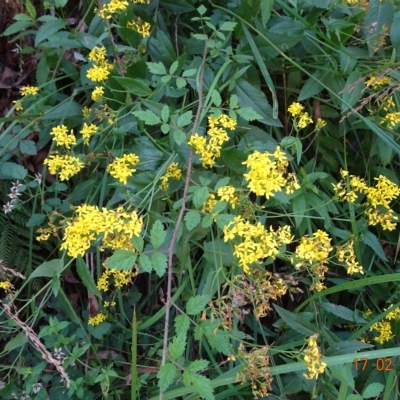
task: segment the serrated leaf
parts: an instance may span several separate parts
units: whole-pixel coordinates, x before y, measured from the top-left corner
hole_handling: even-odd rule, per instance
[[[182,127],[186,126],[190,124],[193,116],[192,111],[188,111],[178,117],[177,124],[178,127]]]
[[[354,321],[354,311],[348,308],[343,306],[330,303],[323,303],[319,306],[334,315],[340,318],[350,321]],[[363,323],[367,322],[364,319]]]
[[[183,77],[189,77],[195,75],[197,71],[196,69],[190,69],[183,71],[182,76]]]
[[[215,395],[214,397],[212,386],[211,388],[211,383],[209,379],[201,375],[195,374],[191,377],[192,383],[193,387],[194,386],[198,393],[203,399],[208,400],[215,400]]]
[[[52,259],[54,260],[44,262],[34,270],[30,276],[29,275],[28,280],[38,277],[53,277],[54,274],[59,274],[62,270],[64,266],[64,261],[61,259]]]
[[[151,243],[155,249],[159,248],[164,242],[166,237],[166,231],[164,231],[164,228],[160,220],[157,220],[153,225],[153,226],[150,233],[150,239]]]
[[[302,334],[306,336],[312,336],[317,333],[317,329],[303,318],[302,318],[300,314],[295,314],[276,305],[276,304],[272,304],[280,316],[289,327]]]
[[[211,298],[207,295],[196,295],[198,296],[191,297],[187,303],[186,308],[186,313],[190,315],[196,315],[203,311],[204,311],[206,305],[210,299]]]
[[[144,241],[142,237],[140,236],[133,236],[131,240],[131,241],[133,245],[135,250],[142,253],[144,245]]]
[[[110,269],[114,268],[118,270],[130,271],[133,267],[135,263],[137,257],[137,253],[127,250],[116,250],[111,257],[107,259],[105,266]]]
[[[186,79],[179,77],[180,78],[176,78],[176,87],[179,89],[181,89],[185,87],[187,83]]]
[[[384,385],[380,383],[375,382],[368,385],[362,394],[363,399],[374,397],[376,397],[383,391],[384,387]]]
[[[238,23],[230,21],[226,21],[221,24],[219,29],[222,31],[233,31]]]
[[[16,22],[11,25],[4,31],[2,35],[4,36],[8,36],[13,34],[18,33],[29,27],[30,27],[34,25],[33,21],[30,21],[22,20]]]
[[[176,367],[175,365],[171,363],[167,363],[160,367],[160,368],[157,374],[157,378],[159,379],[158,385],[159,384],[160,391],[163,392],[173,383],[175,375],[177,371]]]
[[[193,34],[192,37],[199,40],[204,41],[208,39],[208,36],[204,34]]]
[[[101,300],[102,296],[99,290],[96,285],[93,277],[89,270],[89,269],[85,262],[81,256],[77,256],[76,262],[77,272],[82,281],[82,282],[89,292],[95,295],[99,298],[100,298]]]
[[[198,209],[203,206],[203,204],[207,201],[209,194],[208,187],[201,187],[195,192],[193,198],[193,202],[194,206]]]
[[[247,121],[257,120],[261,120],[262,118],[262,116],[260,115],[255,111],[249,107],[243,107],[245,108],[240,108],[236,110],[237,114],[238,114]]]
[[[179,335],[175,337],[174,338],[168,347],[168,350],[170,355],[172,359],[177,360],[182,356],[185,350],[186,344],[186,336],[180,335]]]
[[[196,227],[200,222],[201,218],[201,216],[199,212],[192,210],[194,211],[190,211],[185,215],[184,219],[186,223],[187,229],[190,231]]]
[[[144,111],[140,110],[138,111],[134,111],[133,114],[138,118],[143,121],[144,121],[145,124],[150,125],[154,125],[158,124],[162,122],[161,120],[153,111],[149,110]]]
[[[150,259],[147,255],[143,254],[141,254],[139,258],[139,263],[140,269],[144,272],[150,273],[151,272],[153,268],[152,263]]]
[[[214,191],[216,191],[220,188],[224,186],[228,185],[229,181],[230,181],[230,177],[227,177],[220,179],[216,184],[214,188]]]
[[[372,248],[372,249],[383,261],[387,261],[387,259],[382,247],[377,237],[373,233],[366,230],[364,233],[363,242],[367,245]]]
[[[45,220],[46,219],[46,215],[44,214],[33,214],[26,224],[26,227],[30,227],[37,226],[41,225]]]
[[[209,215],[204,216],[202,222],[202,227],[204,228],[208,228],[212,225],[213,221],[213,217],[210,213]]]
[[[57,19],[55,20],[49,21],[40,26],[36,34],[35,41],[35,47],[36,47],[43,41],[51,37],[51,35],[52,35],[60,30],[65,27],[66,23],[67,22],[61,19]]]
[[[154,62],[146,62],[147,65],[150,72],[157,75],[165,75],[167,72],[165,67],[161,61],[160,61],[156,63]]]
[[[192,362],[191,362],[187,368],[187,370],[192,372],[196,372],[204,370],[208,366],[209,362],[208,360],[199,359]]]
[[[222,99],[220,94],[217,90],[213,90],[211,96],[212,100],[216,107],[219,107],[222,103]]]
[[[169,132],[171,128],[169,124],[164,123],[164,124],[161,125],[161,131],[165,134],[169,133]]]
[[[175,318],[174,323],[175,328],[176,332],[176,333],[179,337],[179,335],[186,336],[188,330],[190,326],[190,321],[188,317],[184,315],[179,315]]]
[[[116,77],[116,76],[112,78],[114,79],[128,92],[136,95],[142,97],[146,97],[151,95],[152,94],[152,90],[149,86],[149,82],[143,79],[138,79],[140,78],[135,79],[126,77]]]
[[[151,258],[154,270],[159,277],[161,277],[164,275],[167,268],[167,256],[164,254],[160,252],[156,252],[152,254],[152,258]]]
[[[177,129],[173,131],[172,134],[175,142],[179,145],[183,142],[186,141],[186,134],[181,130],[177,130]]]
[[[170,75],[172,75],[177,71],[179,64],[179,62],[178,61],[174,61],[171,66],[169,72]]]
[[[342,113],[352,108],[360,99],[363,93],[365,88],[365,84],[360,71],[356,70],[351,72],[346,81],[346,85],[342,93]]]
[[[170,109],[168,105],[164,105],[161,111],[161,118],[163,122],[168,122],[169,117],[170,113]]]
[[[21,140],[20,145],[20,151],[24,154],[32,155],[36,155],[37,154],[37,150],[34,142],[30,140]]]
[[[12,162],[5,162],[1,164],[0,163],[0,167],[1,175],[3,175],[3,178],[10,179],[23,179],[26,177],[27,173],[27,169],[22,166]]]
[[[230,344],[230,340],[229,336],[226,332],[219,330],[215,331],[217,332],[213,331],[212,333],[206,333],[207,340],[213,349],[226,355],[232,354],[232,348]]]

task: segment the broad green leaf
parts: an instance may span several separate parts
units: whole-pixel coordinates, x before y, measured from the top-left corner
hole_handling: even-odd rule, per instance
[[[274,4],[274,1],[272,0],[261,0],[261,9],[262,25],[265,27],[270,18],[271,12],[273,8]]]
[[[187,336],[179,335],[175,337],[169,345],[168,348],[169,353],[172,359],[176,361],[177,360],[182,356],[185,350],[186,344],[186,337]]]
[[[261,120],[262,118],[263,117],[249,107],[246,107],[242,108],[238,108],[240,109],[236,110],[237,114],[238,114],[247,121],[257,120]]]
[[[229,177],[225,177],[221,179],[216,183],[216,184],[214,188],[214,191],[216,191],[220,188],[224,186],[228,185],[231,178]]]
[[[190,326],[190,321],[188,317],[182,314],[175,317],[174,324],[176,332],[177,336],[181,335],[185,336]]]
[[[208,38],[208,36],[204,34],[192,34],[192,36],[190,37],[192,37],[199,40],[204,41],[206,41]]]
[[[216,216],[216,221],[218,226],[222,231],[224,228],[224,227],[234,220],[234,216],[231,214],[220,214]]]
[[[340,318],[350,321],[354,321],[354,311],[346,307],[339,305],[338,305],[331,303],[321,303],[319,306],[334,315]],[[365,323],[368,321],[363,320],[365,321],[359,321]]]
[[[13,338],[6,343],[4,349],[5,352],[9,352],[17,348],[24,346],[28,341],[28,337],[22,332],[20,332]]]
[[[204,376],[196,374],[193,374],[192,379],[191,377],[192,383],[198,393],[203,399],[208,400],[215,400],[215,397],[213,393],[213,388],[211,387],[211,383],[209,379]]]
[[[102,296],[99,290],[96,285],[93,277],[89,270],[89,269],[85,262],[81,256],[77,256],[76,262],[77,272],[82,281],[82,282],[89,292],[95,295],[99,298],[100,298],[101,300]]]
[[[197,9],[198,12],[201,16],[205,14],[207,11],[206,7],[204,5],[200,5]]]
[[[222,23],[219,28],[222,31],[233,31],[238,23],[230,21],[226,21]]]
[[[177,126],[180,127],[186,126],[190,124],[193,116],[192,111],[188,111],[178,117],[177,122]]]
[[[167,73],[166,69],[164,65],[161,61],[160,61],[156,63],[154,62],[146,62],[147,65],[150,72],[157,75],[166,75]]]
[[[185,87],[187,83],[186,79],[179,77],[177,78],[176,79],[176,85],[177,89],[181,89]]]
[[[49,21],[40,26],[35,37],[35,47],[36,47],[42,42],[47,39],[53,34],[66,26],[66,22],[62,19],[56,19],[58,20]]]
[[[52,276],[51,285],[51,289],[55,297],[57,297],[60,287],[60,277],[56,275],[54,275]]]
[[[238,99],[237,95],[231,95],[230,98],[229,108],[232,109],[236,108],[236,107],[238,104]]]
[[[375,346],[374,345],[361,342],[357,341],[341,341],[334,344],[328,349],[324,352],[325,356],[336,356],[344,354],[356,353],[362,349],[367,348],[372,348]]]
[[[198,72],[197,71],[196,69],[190,69],[183,71],[182,76],[183,77],[189,77],[194,75]]]
[[[154,252],[151,259],[153,267],[154,270],[159,277],[161,277],[164,275],[167,268],[167,257],[164,253],[158,252]]]
[[[347,400],[364,400],[362,399],[364,398],[359,395],[355,394],[351,394],[347,396],[346,399]]]
[[[160,220],[156,220],[153,226],[150,233],[150,239],[151,243],[156,250],[158,248],[164,243],[166,235],[166,231],[164,231],[164,228]]]
[[[372,233],[367,230],[362,234],[364,234],[363,241],[365,244],[372,248],[372,249],[383,261],[387,261],[387,259],[382,247],[377,237]]]
[[[355,383],[354,378],[352,375],[352,364],[348,363],[349,364],[345,364],[333,366],[329,366],[329,370],[332,376],[332,378],[336,379],[343,384],[343,383],[347,384],[350,388],[354,389]]]
[[[306,208],[306,201],[305,197],[303,193],[299,193],[293,200],[293,210],[296,226],[297,227],[299,227],[304,217]]]
[[[149,85],[151,83],[143,79],[136,78],[136,79],[125,77],[120,77],[114,76],[113,79],[114,79],[128,92],[141,97],[147,97],[151,95],[152,91]]]
[[[230,341],[228,333],[221,330],[216,330],[218,331],[214,331],[211,333],[206,333],[207,340],[213,349],[226,355],[232,354],[232,348],[230,344]]]
[[[131,241],[136,251],[141,252],[143,251],[144,243],[144,241],[142,237],[140,236],[133,236],[133,239],[132,237]]]
[[[107,259],[105,266],[110,269],[114,268],[118,270],[130,271],[133,267],[135,263],[137,257],[137,253],[127,250],[116,250],[111,257]]]
[[[169,133],[170,129],[171,131],[171,126],[168,124],[165,123],[161,125],[161,131],[165,134]]]
[[[210,213],[209,215],[204,216],[202,222],[202,227],[205,228],[209,228],[213,223],[213,217]]]
[[[361,74],[357,69],[351,73],[347,79],[345,87],[342,94],[342,112],[349,110],[359,101],[363,93],[365,86],[364,79],[362,79]]]
[[[214,241],[204,243],[205,251],[204,256],[208,261],[214,265],[218,265],[222,264],[224,265],[228,265],[236,261],[236,260],[233,254],[233,249],[231,244],[218,239]]]
[[[222,99],[220,94],[217,90],[213,90],[211,96],[211,98],[215,106],[218,107],[222,104]]]
[[[5,162],[1,164],[0,165],[0,178],[7,179],[23,179],[25,178],[27,174],[27,169],[22,166],[18,164],[11,162]]]
[[[169,72],[170,75],[173,75],[177,70],[179,65],[178,61],[174,61],[171,66]]]
[[[64,261],[61,259],[52,259],[54,260],[44,262],[33,271],[32,273],[28,278],[28,280],[39,277],[53,277],[54,274],[60,274],[64,266]]]
[[[186,305],[186,313],[189,315],[196,315],[203,311],[204,311],[206,305],[210,299],[211,298],[207,295],[196,295],[198,296],[191,297],[188,301]]]
[[[186,141],[186,133],[181,130],[174,129],[172,133],[174,141],[175,141],[177,145],[180,145],[181,143]]]
[[[289,17],[283,17],[280,22],[271,27],[270,32],[276,33],[282,35],[290,36],[295,37],[301,37],[304,33],[306,26],[301,21],[297,20],[296,21]]]
[[[147,255],[143,254],[141,254],[139,258],[139,263],[140,269],[144,272],[150,273],[152,270],[153,269],[151,260],[150,259]]]
[[[196,208],[197,209],[198,209],[203,206],[203,204],[207,201],[209,193],[208,187],[200,187],[194,194],[193,199],[193,203]]]
[[[200,359],[192,362],[187,366],[187,370],[194,372],[202,371],[202,370],[206,369],[209,364],[209,362],[208,360]]]
[[[19,33],[25,29],[34,25],[33,21],[32,21],[21,20],[16,22],[11,25],[4,31],[2,35],[5,36],[14,35],[12,34]]]
[[[82,118],[82,107],[77,102],[73,101],[71,96],[71,99],[65,103],[59,104],[53,107],[47,112],[43,115],[43,120],[47,120],[51,119],[60,120],[67,117],[69,118],[74,117]]]
[[[201,218],[201,214],[199,212],[192,210],[193,211],[189,211],[185,216],[184,219],[186,223],[187,229],[190,231],[194,229],[200,222]]]
[[[384,385],[380,383],[375,382],[370,384],[369,384],[365,389],[362,394],[363,399],[371,398],[372,397],[376,397],[380,395],[384,388]]]
[[[170,114],[170,109],[168,105],[164,105],[161,111],[161,117],[162,121],[166,123],[168,121]]]
[[[143,121],[144,121],[145,124],[150,125],[154,125],[159,124],[162,122],[161,120],[153,111],[149,110],[144,111],[140,110],[141,111],[134,111],[133,114],[138,118]]]
[[[385,166],[389,164],[392,159],[393,155],[393,149],[385,142],[380,138],[378,137],[376,141],[376,142],[378,149],[379,158],[382,165]],[[389,133],[387,135],[393,139],[393,134]]]
[[[295,314],[278,306],[275,304],[273,304],[274,308],[275,308],[279,315],[289,327],[302,334],[306,336],[312,336],[318,332],[317,328],[303,318],[302,318],[300,314]]]
[[[25,154],[31,155],[35,155],[37,154],[37,150],[34,142],[30,140],[21,140],[20,145],[20,151]]]
[[[323,88],[321,81],[328,72],[324,72],[320,70],[318,70],[312,74],[307,80],[301,90],[298,97],[298,101],[302,101],[307,99],[320,93]]]
[[[40,225],[45,221],[46,217],[46,215],[44,214],[33,214],[26,224],[27,227],[39,226]]]
[[[157,378],[159,379],[159,387],[161,392],[163,392],[173,383],[177,370],[176,366],[172,363],[167,363],[160,367],[160,368],[157,374]]]

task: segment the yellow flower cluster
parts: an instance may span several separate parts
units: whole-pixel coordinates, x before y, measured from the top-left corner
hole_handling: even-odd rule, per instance
[[[44,161],[44,165],[48,165],[49,170],[52,175],[57,175],[55,174],[60,173],[60,179],[61,181],[70,179],[73,176],[80,172],[80,171],[84,166],[80,159],[76,157],[68,155],[69,154],[60,155],[56,153],[50,153],[49,157]]]
[[[371,226],[381,225],[384,230],[394,230],[396,227],[396,223],[391,221],[399,219],[394,214],[390,207],[390,202],[396,199],[400,194],[400,188],[394,183],[381,174],[378,178],[374,178],[377,182],[374,187],[369,187],[364,180],[351,174],[349,178],[350,191],[345,190],[345,180],[341,180],[338,184],[334,185],[335,195],[339,200],[346,200],[352,203],[357,199],[357,192],[366,195],[366,201],[364,204],[367,208],[366,215]],[[343,178],[348,176],[348,171],[340,171]],[[379,205],[387,209],[387,211],[383,213],[378,209]]]
[[[98,207],[85,204],[76,208],[77,217],[67,222],[61,250],[66,249],[69,256],[75,258],[79,255],[83,256],[90,247],[91,241],[95,240],[97,236],[103,235],[103,244],[100,248],[101,252],[106,248],[117,250],[128,250],[135,251],[131,241],[133,235],[139,237],[142,227],[142,220],[135,211],[130,212],[125,212],[122,207],[118,207],[117,210],[108,210],[104,207],[101,212]]]
[[[377,89],[381,86],[384,86],[390,84],[391,81],[389,77],[377,77],[371,76],[366,82],[367,86],[371,86],[373,89]]]
[[[115,301],[109,302],[110,301],[105,301],[104,303],[104,307],[113,307],[117,304],[116,303]]]
[[[104,88],[100,86],[96,86],[91,95],[92,100],[96,102],[100,101],[102,98],[104,94]]]
[[[388,113],[381,119],[380,124],[387,124],[388,126],[395,127],[399,122],[400,124],[400,112],[391,112],[393,113]]]
[[[150,2],[150,0],[133,0],[133,3],[138,4],[149,4]]]
[[[121,0],[109,0],[111,1],[107,4],[103,4],[102,8],[99,11],[99,16],[104,19],[111,19],[112,15],[116,13],[125,11],[129,4],[127,1]]]
[[[299,189],[300,187],[296,180],[295,176],[292,174],[285,178],[286,169],[288,165],[287,159],[285,155],[278,146],[273,154],[266,152],[262,154],[258,151],[254,151],[243,164],[247,165],[250,170],[247,174],[244,174],[245,179],[249,182],[247,185],[252,192],[259,196],[264,196],[268,199],[272,196],[274,191],[276,192],[281,190],[286,187],[286,191],[288,194],[293,192],[294,189]]]
[[[134,167],[139,163],[139,157],[134,154],[125,154],[123,157],[117,158],[110,164],[108,165],[107,170],[113,177],[117,179],[122,183],[127,184],[127,178],[131,176],[136,170]]]
[[[110,282],[111,277],[114,279],[114,283],[117,288],[120,288],[130,283],[133,276],[137,276],[137,272],[122,270],[121,271],[114,269],[116,268],[110,269],[106,268],[102,275],[99,279],[97,285],[98,289],[105,292],[109,290]]]
[[[70,149],[71,145],[75,145],[76,143],[76,139],[74,135],[72,129],[70,134],[66,133],[69,131],[65,125],[59,125],[55,127],[54,127],[50,133],[54,138],[54,139],[59,146],[64,146],[68,149]]]
[[[85,106],[84,108],[83,106],[82,113],[84,118],[88,119],[90,115],[91,111],[91,109],[90,108]]]
[[[164,174],[161,178],[161,182],[160,188],[165,191],[169,189],[169,184],[168,179],[171,178],[178,180],[180,180],[182,176],[182,170],[178,168],[178,164],[177,162],[169,165],[165,175]]]
[[[308,113],[309,112],[304,112],[304,106],[297,102],[293,102],[288,108],[288,111],[295,120],[296,124],[298,128],[302,129],[313,123],[313,121],[311,117]],[[326,126],[326,122],[323,119],[319,118],[317,120],[315,129],[319,131],[322,127]]]
[[[106,59],[106,51],[104,47],[94,47],[90,53],[88,58],[90,62],[91,60],[94,64],[87,72],[87,78],[95,82],[107,80],[111,70],[113,69],[113,65],[108,63]]]
[[[216,118],[208,117],[209,128],[207,132],[207,138],[199,136],[197,133],[190,138],[188,144],[194,148],[196,154],[201,154],[200,160],[205,168],[214,166],[215,161],[220,155],[221,147],[223,143],[229,140],[226,129],[235,129],[236,125],[236,121],[228,116],[223,114]]]
[[[39,90],[37,87],[31,86],[24,86],[20,88],[20,95],[24,97],[29,95],[33,95],[33,96],[37,94]]]
[[[354,243],[352,239],[342,245],[337,247],[336,252],[336,256],[340,262],[345,262],[347,269],[347,273],[350,274],[359,273],[364,274],[364,272],[361,265],[356,261],[356,257],[354,253]]]
[[[331,241],[328,234],[320,230],[317,230],[312,237],[305,236],[301,238],[301,240],[295,251],[295,256],[290,259],[297,269],[304,266],[306,267],[310,267],[313,273],[315,281],[311,287],[311,290],[315,289],[318,291],[325,289],[322,283],[325,278],[324,274],[328,271],[327,265],[329,254],[332,250]]]
[[[218,189],[217,193],[220,198],[221,201],[225,201],[229,203],[232,207],[232,209],[235,209],[235,206],[240,203],[240,201],[235,189],[233,186],[229,185],[230,186],[223,186]]]
[[[318,375],[323,373],[327,365],[326,363],[321,361],[322,357],[317,342],[318,335],[316,334],[307,339],[307,349],[305,350],[304,361],[307,367],[308,373],[302,375],[307,379],[318,378]]]
[[[273,231],[271,226],[269,232],[259,221],[256,226],[246,221],[245,222],[242,216],[236,216],[233,221],[226,225],[223,230],[225,242],[231,240],[235,239],[236,235],[242,238],[242,242],[234,247],[234,255],[239,259],[239,264],[246,273],[251,273],[250,266],[253,263],[258,263],[268,257],[275,258],[279,252],[280,245],[289,244],[293,239],[290,230],[290,226],[279,227],[277,231]]]
[[[0,289],[8,290],[12,287],[11,286],[10,282],[6,281],[2,281],[1,283],[0,281]]]
[[[88,146],[90,137],[97,132],[97,128],[96,125],[92,124],[88,125],[85,122],[80,132],[83,138],[83,143]]]
[[[98,325],[106,320],[106,315],[102,313],[98,313],[96,316],[92,317],[89,318],[88,323],[90,325]]]
[[[379,334],[374,339],[377,343],[382,344],[396,336],[393,334],[390,321],[394,319],[396,320],[400,320],[400,308],[396,308],[396,309],[387,314],[384,319],[376,323],[371,326],[370,331],[376,330]],[[365,317],[371,316],[373,311],[367,310],[364,314]],[[393,304],[390,304],[389,308],[393,306]]]
[[[150,36],[151,24],[138,18],[137,21],[132,21],[127,23],[127,27],[130,28],[134,29],[136,31],[143,37]]]

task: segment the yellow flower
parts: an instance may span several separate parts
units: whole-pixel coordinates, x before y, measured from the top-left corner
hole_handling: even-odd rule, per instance
[[[322,357],[316,341],[319,335],[315,334],[307,339],[307,343],[308,347],[305,351],[304,360],[308,370],[308,374],[302,374],[307,379],[318,378],[318,375],[323,373],[327,365],[325,362],[322,362]]]
[[[106,315],[101,313],[98,313],[96,316],[89,318],[88,324],[91,325],[98,325],[106,320]]]
[[[87,119],[89,117],[91,110],[90,108],[85,106],[85,108],[84,106],[82,110],[83,116],[83,117]]]
[[[37,87],[31,86],[24,86],[20,88],[20,92],[21,96],[36,95],[38,93],[39,89]]]
[[[73,132],[71,129],[71,134],[67,134],[67,127],[63,125],[59,125],[55,127],[54,127],[50,133],[50,135],[54,136],[54,140],[56,141],[57,145],[64,146],[68,149],[70,149],[71,145],[75,145],[76,143],[76,139],[74,135],[73,136]]]
[[[390,78],[388,77],[376,77],[372,76],[371,78],[366,81],[367,86],[372,86],[373,89],[377,89],[381,86],[384,86],[390,84]]]
[[[235,205],[239,203],[239,199],[233,186],[224,186],[220,188],[219,188],[217,192],[218,196],[222,198],[219,200],[228,202],[232,207],[232,209],[235,209]]]
[[[177,163],[172,163],[168,168],[165,175],[164,175],[160,178],[162,183],[161,182],[160,188],[163,190],[168,190],[169,186],[168,180],[169,178],[173,178],[177,180],[180,180],[182,176],[182,170],[178,168],[178,163],[176,162]]]
[[[80,132],[84,140],[83,139],[83,143],[87,145],[91,136],[96,133],[97,129],[96,125],[92,124],[91,125],[87,125],[85,122]]]
[[[15,100],[14,99],[13,104],[16,104],[15,110],[18,112],[23,111],[23,107],[20,101],[19,100]]]
[[[60,181],[71,179],[70,178],[80,172],[84,165],[79,158],[68,155],[59,155],[53,152],[44,162],[45,165],[48,165],[49,170],[52,175],[57,175],[55,174],[60,173]]]
[[[327,123],[323,119],[319,118],[317,118],[316,126],[316,130],[320,130],[321,128],[325,127]]]
[[[138,18],[137,22],[133,21],[127,23],[127,27],[135,30],[143,37],[150,36],[151,24],[147,22],[143,21],[139,18]]]
[[[107,4],[103,4],[102,8],[99,12],[99,16],[104,19],[110,19],[114,15],[112,14],[123,12],[127,8],[129,4],[127,1],[121,0],[109,0],[111,1]]]
[[[304,128],[306,127],[313,122],[312,119],[307,112],[303,112],[305,113],[301,113],[298,120],[297,125],[300,128]]]
[[[104,88],[100,86],[97,86],[93,91],[91,95],[92,100],[96,102],[99,102],[102,98],[104,94]]]
[[[106,61],[106,50],[104,46],[100,47],[97,46],[93,48],[89,54],[88,59],[93,62],[101,63]]]
[[[9,290],[11,287],[11,286],[10,282],[6,281],[2,281],[1,283],[0,281],[0,288],[5,290]]]
[[[293,117],[300,115],[304,109],[304,106],[297,102],[293,102],[288,108],[288,111],[292,116]]]
[[[95,82],[99,81],[103,81],[107,79],[109,74],[110,74],[110,70],[111,69],[106,66],[102,65],[95,65],[87,71],[87,78]]]
[[[117,179],[122,183],[127,184],[127,178],[131,176],[137,169],[132,168],[139,163],[139,157],[134,154],[125,154],[123,157],[117,158],[109,165],[108,164],[107,170],[113,177]]]

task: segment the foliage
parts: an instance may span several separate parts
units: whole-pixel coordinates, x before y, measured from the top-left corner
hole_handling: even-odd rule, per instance
[[[32,84],[20,84],[20,93],[0,123],[0,179],[10,193],[1,195],[4,214],[0,216],[1,373],[0,394],[3,399],[137,399],[243,399],[259,397],[339,399],[398,398],[400,309],[397,224],[398,212],[399,101],[400,5],[396,0],[301,0],[203,1],[193,0],[113,0],[96,6],[85,0],[77,5],[59,0],[43,2],[39,8],[28,0],[4,34],[22,55],[39,59]]]

